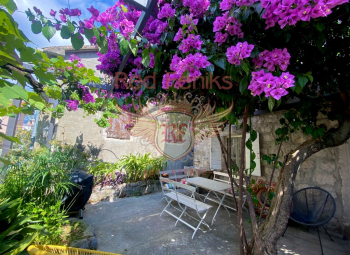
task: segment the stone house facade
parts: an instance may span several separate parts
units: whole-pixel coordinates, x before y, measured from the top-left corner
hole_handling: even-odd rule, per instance
[[[327,226],[345,237],[350,240],[350,140],[345,143],[340,146],[323,150],[313,155],[303,163],[296,178],[295,191],[310,186],[318,186],[330,192],[335,199],[337,208],[335,216]],[[64,116],[56,122],[55,127],[54,138],[69,144],[79,143],[93,151],[98,152],[98,157],[104,161],[114,162],[123,155],[140,153],[142,154],[150,152],[154,155],[160,155],[153,145],[125,133],[122,123],[111,120],[111,128],[104,129],[97,126],[93,121],[98,115],[84,116],[83,111],[79,110],[75,112],[66,112]],[[258,140],[252,145],[257,157],[257,169],[253,174],[258,179],[268,180],[273,167],[259,160],[263,155],[277,153],[278,147],[275,143],[276,136],[274,132],[280,125],[278,120],[283,116],[283,112],[256,115],[252,119],[252,126],[258,133]],[[221,152],[218,148],[217,138],[211,138],[196,144],[194,148],[193,165],[199,168],[225,170],[221,156]],[[70,47],[56,47],[44,48],[45,52],[52,56],[59,54],[68,60],[71,54],[75,54],[82,59],[82,63],[93,70],[98,63],[95,48],[90,46],[84,46],[81,50],[75,51]],[[282,146],[281,158],[309,138],[300,132],[295,132],[290,136],[290,140]],[[235,137],[234,144],[239,144],[240,129],[234,126],[231,134]],[[319,122],[324,124],[329,128],[338,125],[320,117]],[[221,135],[223,142],[228,135],[227,128]],[[278,178],[278,171],[276,171],[274,180]],[[236,154],[232,156],[238,155],[238,147],[235,147]],[[103,76],[96,71],[96,75]]]
[[[336,212],[334,217],[326,226],[340,234],[345,238],[350,239],[350,142],[349,140],[344,144],[337,147],[325,149],[313,155],[304,162],[298,172],[295,185],[295,191],[306,187],[315,186],[321,187],[331,193],[335,200],[336,204]],[[278,147],[275,143],[276,136],[274,132],[280,127],[279,120],[283,116],[283,112],[268,114],[264,114],[252,117],[252,127],[259,133],[258,140],[260,156],[268,154],[277,154]],[[194,152],[194,165],[199,168],[205,168],[209,170],[217,169],[218,164],[217,147],[217,138],[213,138],[195,145]],[[296,132],[290,135],[290,140],[282,145],[281,152],[281,157],[280,161],[283,161],[283,157],[290,151],[307,140],[307,136],[300,132]],[[257,175],[253,176],[256,179],[269,180],[272,169],[272,165],[268,165],[265,161],[260,161],[261,168]],[[320,118],[319,121],[326,125],[328,129],[338,124]],[[234,126],[231,131],[233,136],[241,136],[241,130]],[[228,136],[228,127],[221,135],[223,142]],[[278,176],[278,170],[275,171],[274,181]],[[220,170],[225,170],[222,162]],[[221,151],[219,155],[221,158]]]

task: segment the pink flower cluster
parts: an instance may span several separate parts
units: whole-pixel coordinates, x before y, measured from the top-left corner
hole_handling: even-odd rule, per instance
[[[79,101],[77,100],[65,100],[68,104],[67,103],[67,108],[71,111],[77,111],[79,103]]]
[[[77,60],[78,61],[76,65],[76,67],[85,67],[83,63],[81,63],[81,59],[77,56],[73,54],[71,54],[69,59],[72,63],[73,62]]]
[[[183,6],[188,7],[189,7],[191,15],[192,13],[194,17],[203,17],[205,13],[210,5],[210,1],[208,0],[183,0]]]
[[[238,38],[242,38],[244,35],[241,29],[242,24],[234,17],[229,17],[229,12],[226,12],[221,16],[216,17],[216,19],[213,24],[213,32],[216,32],[215,38],[215,42],[218,42],[218,45],[220,45],[226,41],[228,34],[232,36],[236,35]],[[219,32],[223,29],[227,32],[225,33]]]
[[[237,45],[229,47],[227,50],[226,54],[229,63],[237,65],[240,65],[240,60],[242,60],[250,56],[252,51],[254,47],[254,45],[251,45],[246,42],[241,43],[241,42],[237,44]]]
[[[198,35],[189,34],[187,38],[182,40],[182,42],[179,48],[183,53],[186,53],[193,49],[200,50],[201,48],[202,43],[200,39],[200,36]],[[175,39],[174,40],[175,42]]]
[[[224,11],[229,10],[231,9],[233,5],[238,6],[249,6],[258,1],[256,0],[223,0],[220,4],[220,9]]]
[[[278,22],[281,28],[284,28],[287,24],[291,25],[295,25],[299,20],[306,21],[310,21],[311,18],[325,17],[332,13],[332,8],[341,4],[349,2],[349,0],[288,0],[261,0],[261,6],[266,9],[266,10],[262,17],[266,20],[267,29],[274,26]]]
[[[183,86],[186,82],[190,82],[194,81],[201,76],[200,68],[205,68],[211,64],[207,59],[207,57],[199,53],[194,54],[190,54],[183,59],[174,54],[170,67],[171,70],[175,72],[171,74],[166,74],[163,76],[162,87],[163,89],[167,89],[172,86],[173,81],[176,81],[174,87],[178,89]],[[181,77],[187,70],[189,74],[188,77]]]
[[[168,24],[165,20],[165,22],[162,22],[161,20],[150,17],[148,21],[147,21],[144,29],[143,30],[142,35],[151,43],[160,45],[161,43],[160,39],[164,31],[168,28]]]
[[[257,96],[265,92],[265,97],[272,97],[277,100],[280,100],[281,97],[286,95],[289,93],[286,89],[294,86],[294,76],[287,72],[283,72],[280,77],[273,76],[270,72],[265,73],[264,69],[256,72],[252,72],[252,79],[248,88],[251,92],[253,96]]]
[[[275,49],[271,51],[266,50],[260,53],[258,58],[253,60],[254,63],[256,68],[260,68],[262,66],[266,67],[268,71],[275,71],[275,66],[278,66],[282,71],[286,71],[287,68],[290,63],[290,57],[291,57],[286,48],[282,49]]]
[[[170,4],[166,3],[163,7],[161,7],[160,11],[157,16],[158,19],[167,18],[169,18],[174,17],[175,13],[175,9],[172,9]]]
[[[108,50],[106,54],[102,54],[98,52],[97,55],[99,56],[98,61],[100,61],[100,65],[96,65],[97,70],[101,70],[100,71],[109,75],[113,75],[116,70],[121,62],[121,56],[119,48],[117,43],[117,39],[115,33],[111,33],[111,34],[108,39]]]

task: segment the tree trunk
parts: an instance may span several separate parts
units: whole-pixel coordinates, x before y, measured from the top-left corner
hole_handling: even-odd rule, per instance
[[[323,140],[318,140],[312,139],[302,144],[297,148],[285,156],[284,166],[281,170],[275,191],[276,196],[273,200],[266,221],[260,226],[260,230],[262,245],[263,254],[276,255],[277,253],[277,242],[283,233],[286,227],[289,218],[291,201],[293,193],[295,177],[302,163],[308,158],[317,152],[326,148],[338,146],[342,144],[348,140],[350,136],[350,119],[346,119],[339,127],[338,129],[329,131],[325,136]]]

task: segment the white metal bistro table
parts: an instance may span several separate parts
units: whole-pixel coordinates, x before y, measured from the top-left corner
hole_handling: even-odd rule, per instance
[[[198,187],[204,188],[204,189],[212,191],[215,195],[217,197],[218,201],[211,199],[209,200],[220,203],[213,217],[211,225],[212,225],[217,214],[226,196],[226,194],[227,190],[232,187],[229,184],[201,177],[192,177],[194,178],[189,178],[187,179],[187,183],[195,186]],[[223,196],[221,200],[217,193],[219,191],[223,192]],[[226,206],[223,207],[227,210]]]

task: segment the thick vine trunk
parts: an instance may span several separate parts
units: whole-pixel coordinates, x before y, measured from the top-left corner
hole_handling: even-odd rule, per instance
[[[302,144],[292,152],[285,156],[284,166],[281,170],[275,192],[276,196],[273,201],[266,220],[260,227],[260,231],[263,254],[276,255],[277,253],[277,242],[283,233],[289,218],[291,201],[294,185],[295,178],[302,163],[308,158],[317,152],[326,148],[337,146],[342,144],[348,140],[350,136],[350,119],[347,119],[340,125],[338,129],[331,131],[325,136],[323,140],[317,140],[313,139]]]

